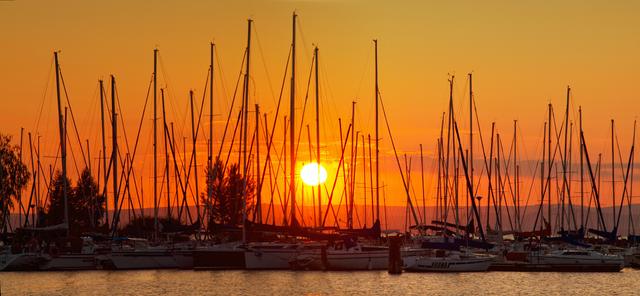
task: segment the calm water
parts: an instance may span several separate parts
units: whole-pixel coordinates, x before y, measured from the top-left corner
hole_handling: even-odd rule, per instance
[[[2,295],[204,295],[391,295],[577,295],[640,295],[640,270],[626,269],[619,273],[534,273],[500,272],[453,274],[404,273],[400,275],[390,275],[385,271],[361,272],[312,272],[270,271],[259,272],[251,271],[119,271],[0,273]]]

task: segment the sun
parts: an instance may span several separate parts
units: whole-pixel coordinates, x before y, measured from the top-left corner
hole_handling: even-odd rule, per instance
[[[327,171],[323,166],[318,164],[314,162],[304,165],[300,172],[300,177],[304,183],[310,186],[316,186],[325,182],[327,178]]]

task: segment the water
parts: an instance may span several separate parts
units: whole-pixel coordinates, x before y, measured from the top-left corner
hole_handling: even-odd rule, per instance
[[[304,272],[282,271],[195,271],[183,270],[108,271],[56,272],[26,272],[0,273],[1,295],[597,295],[632,295],[640,293],[640,270],[626,269],[619,273],[548,273],[498,272],[446,274],[420,273],[404,273],[400,275],[390,275],[385,271],[359,272],[328,272],[314,271]]]

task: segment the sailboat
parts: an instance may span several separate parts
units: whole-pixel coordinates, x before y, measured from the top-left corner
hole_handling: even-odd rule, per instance
[[[437,250],[433,250],[433,252],[418,256],[408,256],[403,258],[404,265],[403,267],[406,271],[429,272],[478,272],[487,271],[494,260],[494,257],[489,255],[484,255],[463,251]]]
[[[114,238],[111,253],[109,256],[110,262],[110,266],[105,266],[105,268],[111,268],[120,270],[139,269],[173,269],[178,268],[178,264],[174,259],[172,249],[165,246],[151,246],[146,239],[138,238],[128,238]]]
[[[548,265],[551,270],[558,271],[611,271],[616,272],[621,270],[624,265],[624,258],[619,255],[604,254],[593,250],[581,249],[572,250],[570,249],[556,250],[546,253],[538,252],[534,252],[529,255],[529,262],[536,264]]]
[[[93,270],[101,267],[99,263],[98,255],[96,251],[97,247],[94,243],[92,237],[82,237],[82,246],[79,253],[48,254],[44,254],[40,257],[43,262],[39,267],[40,270],[51,271],[78,270]]]
[[[35,270],[42,264],[44,260],[40,255],[40,253],[31,249],[19,250],[13,251],[11,245],[3,246],[0,250],[0,271],[12,271]]]
[[[306,250],[302,250],[293,258],[288,262],[293,269],[320,270],[376,270],[387,269],[389,258],[389,248],[385,246],[369,245],[356,243],[354,239],[346,239],[343,241],[326,246]]]

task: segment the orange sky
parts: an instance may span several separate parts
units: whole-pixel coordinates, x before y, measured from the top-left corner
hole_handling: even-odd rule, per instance
[[[152,71],[152,49],[158,47],[161,59],[160,86],[168,89],[168,117],[175,122],[177,135],[189,135],[188,91],[193,88],[197,102],[201,99],[208,65],[209,41],[217,43],[218,70],[216,78],[216,132],[219,136],[230,103],[246,40],[246,18],[254,18],[251,105],[258,103],[272,118],[291,39],[290,32],[291,14],[295,9],[299,15],[298,56],[298,104],[302,105],[314,44],[320,46],[320,58],[323,141],[338,141],[337,117],[350,120],[351,102],[356,101],[357,131],[373,132],[373,38],[379,39],[380,87],[399,152],[413,155],[414,180],[419,172],[418,145],[423,142],[426,156],[433,156],[442,112],[446,110],[448,95],[448,73],[456,75],[455,104],[461,127],[468,126],[468,72],[474,72],[474,92],[486,142],[492,120],[507,142],[511,139],[513,119],[520,123],[522,159],[536,159],[540,154],[541,131],[548,102],[554,103],[559,125],[563,114],[566,86],[571,85],[573,92],[571,118],[576,121],[578,105],[583,106],[584,125],[591,154],[603,153],[604,161],[610,160],[609,147],[610,119],[615,118],[624,160],[629,148],[633,122],[638,112],[637,71],[640,67],[640,20],[636,16],[640,5],[633,1],[577,1],[522,3],[510,1],[459,1],[452,3],[437,1],[362,1],[358,0],[244,1],[158,1],[154,3],[123,1],[94,2],[88,1],[0,1],[0,22],[2,41],[0,52],[0,98],[3,114],[0,118],[0,132],[12,134],[18,140],[20,128],[42,135],[43,154],[52,155],[57,144],[57,128],[51,52],[60,50],[61,66],[82,139],[90,141],[92,157],[96,157],[100,143],[97,80],[115,74],[131,147]],[[404,195],[386,131],[381,124],[384,180],[390,204],[404,204]],[[137,165],[145,179],[151,176],[151,115],[146,114]],[[326,144],[328,157],[336,158],[337,146]],[[306,120],[313,128],[312,113],[307,113]],[[434,160],[427,158],[426,167],[431,168]],[[199,140],[203,150],[206,139]]]

